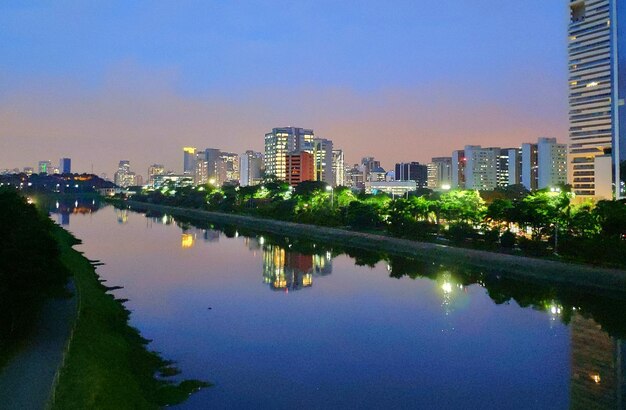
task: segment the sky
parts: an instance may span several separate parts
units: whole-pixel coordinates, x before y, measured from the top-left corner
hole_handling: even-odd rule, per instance
[[[0,169],[33,166],[40,160],[72,157],[74,171],[113,174],[120,159],[130,160],[132,169],[145,176],[150,163],[159,163],[176,172],[182,171],[183,145],[241,153],[248,149],[262,151],[264,133],[280,125],[313,128],[317,136],[333,140],[335,147],[343,149],[348,163],[356,163],[364,156],[375,156],[389,170],[398,161],[428,162],[432,156],[446,156],[468,144],[507,147],[549,136],[567,140],[567,0],[527,0],[523,2],[495,0],[319,0],[87,1],[1,1],[0,7]]]

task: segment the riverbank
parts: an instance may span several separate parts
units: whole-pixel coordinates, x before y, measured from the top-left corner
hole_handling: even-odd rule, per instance
[[[190,380],[175,385],[163,376],[168,373],[175,374],[176,370],[171,364],[146,348],[148,341],[142,338],[137,330],[128,325],[129,311],[123,307],[122,301],[116,300],[99,280],[94,264],[73,248],[79,241],[61,227],[56,227],[55,233],[61,253],[61,261],[71,272],[77,292],[78,308],[76,320],[64,360],[48,407],[54,409],[112,408],[117,409],[149,409],[184,401],[191,393],[207,384]]]
[[[140,211],[151,210],[189,218],[210,221],[215,223],[235,225],[258,231],[287,236],[295,236],[341,246],[356,248],[414,258],[426,257],[433,260],[448,263],[465,263],[505,276],[535,282],[568,286],[572,286],[594,292],[626,293],[626,271],[581,265],[549,260],[518,256],[449,246],[425,242],[421,242],[335,228],[330,228],[241,215],[221,213],[151,204],[134,201],[124,201],[123,204]]]

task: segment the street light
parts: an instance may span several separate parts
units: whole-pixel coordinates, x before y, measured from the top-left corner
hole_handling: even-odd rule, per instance
[[[328,185],[326,187],[326,191],[330,192],[331,194],[331,209],[334,208],[334,191],[332,186]]]

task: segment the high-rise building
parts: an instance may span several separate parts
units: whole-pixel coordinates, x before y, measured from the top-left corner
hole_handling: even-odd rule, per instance
[[[397,163],[395,166],[395,181],[415,181],[417,188],[426,188],[428,185],[428,169],[427,165],[420,164],[419,162],[412,162],[408,163]]]
[[[626,3],[622,0],[570,0],[569,48],[569,118],[570,122],[569,167],[569,179],[575,194],[583,198],[588,197],[599,199],[623,196],[626,177],[626,107],[624,102],[626,97],[626,41],[621,38],[626,27]]]
[[[226,183],[238,183],[240,175],[239,170],[239,155],[234,153],[222,152],[219,157],[217,164],[216,175],[217,173],[217,184],[221,186]]]
[[[493,147],[487,148],[483,148],[480,146],[467,145],[464,150],[466,159],[465,174],[465,188],[475,190],[494,190],[498,185],[498,161],[500,153],[500,148]]]
[[[345,174],[345,182],[348,187],[355,189],[365,189],[365,175],[364,168],[358,164],[354,164],[353,166],[346,169]]]
[[[51,161],[39,161],[38,166],[38,173],[43,174],[52,174],[53,172],[52,165]]]
[[[71,159],[69,158],[61,158],[59,162],[59,170],[61,174],[67,174],[71,173]]]
[[[556,138],[539,138],[538,143],[534,144],[530,143],[523,143],[521,151],[522,158],[521,173],[521,183],[529,190],[543,189],[549,187],[567,184],[567,145],[558,143]]]
[[[427,186],[431,189],[448,189],[451,187],[452,165],[452,157],[434,157],[427,166],[428,178]]]
[[[288,153],[304,151],[312,152],[314,147],[313,143],[314,137],[315,139],[313,130],[293,127],[284,127],[282,128],[275,128],[270,132],[265,135],[265,156],[264,156],[266,175],[275,177],[282,180],[286,180],[287,168],[286,157]]]
[[[456,150],[452,153],[451,176],[451,188],[456,189],[464,189],[466,185],[465,177],[466,159],[464,150]]]
[[[288,185],[295,186],[302,182],[315,180],[314,163],[314,156],[307,152],[301,151],[303,152],[286,154],[286,182],[290,184]]]
[[[183,147],[183,174],[189,175],[193,175],[195,170],[196,148],[192,147]]]
[[[137,185],[137,177],[135,173],[131,171],[130,166],[130,161],[126,160],[122,160],[119,162],[118,169],[114,175],[114,182],[116,185],[124,188]]]
[[[332,152],[332,170],[333,176],[334,186],[345,186],[345,163],[343,150],[339,149],[334,149]]]
[[[508,148],[508,185],[516,185],[521,184],[522,162],[522,155],[521,148]]]
[[[325,182],[330,185],[335,185],[333,170],[333,143],[331,140],[319,138],[315,138],[313,141],[313,149],[312,154],[314,155],[315,165],[315,180]]]
[[[148,172],[148,185],[150,186],[154,186],[154,177],[157,175],[162,175],[165,173],[165,169],[163,165],[161,164],[154,164],[149,167]]]
[[[252,186],[261,183],[263,176],[263,154],[259,152],[249,150],[240,155],[240,173],[239,182],[240,186]]]

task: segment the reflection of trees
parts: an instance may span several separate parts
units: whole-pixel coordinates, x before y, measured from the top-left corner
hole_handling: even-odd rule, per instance
[[[251,242],[254,237],[258,245],[265,250],[268,245],[276,246],[285,252],[285,266],[288,253],[298,253],[324,259],[329,262],[334,256],[345,254],[354,259],[355,265],[372,267],[383,261],[387,263],[390,277],[399,279],[406,276],[412,279],[427,278],[436,281],[439,274],[447,271],[452,274],[457,285],[465,287],[475,284],[485,288],[490,298],[497,304],[509,303],[512,299],[520,306],[550,312],[553,306],[557,306],[561,311],[555,317],[568,324],[574,310],[584,317],[592,318],[601,325],[603,330],[616,337],[626,337],[626,300],[622,295],[595,294],[570,288],[538,283],[525,282],[508,278],[497,271],[486,271],[477,269],[469,265],[450,263],[441,263],[439,259],[423,257],[419,258],[408,258],[388,255],[381,252],[374,252],[360,249],[334,246],[328,246],[322,243],[296,238],[265,234],[261,237],[257,232],[243,228],[234,229],[231,225],[230,232],[249,237]],[[224,231],[225,226],[204,221],[198,221],[188,218],[178,218],[197,227]],[[291,282],[287,281],[289,275],[285,274],[285,281],[290,284],[299,283],[298,277],[292,277]],[[321,265],[312,262],[313,267]],[[319,272],[314,268],[312,273]]]

